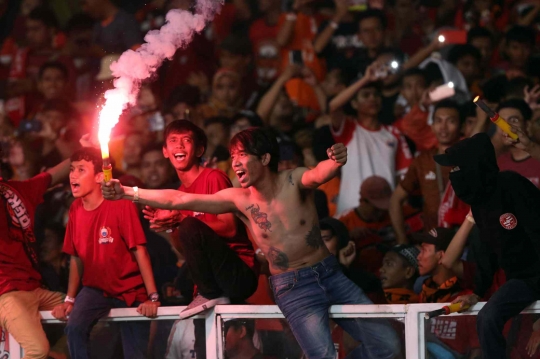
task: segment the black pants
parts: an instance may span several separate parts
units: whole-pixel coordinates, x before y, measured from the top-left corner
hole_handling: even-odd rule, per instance
[[[506,359],[506,341],[503,335],[503,329],[506,322],[517,315],[528,306],[540,298],[540,294],[538,288],[537,280],[524,280],[512,279],[507,282],[491,297],[487,303],[479,313],[477,319],[477,330],[484,358],[495,359]]]
[[[231,299],[232,303],[242,301],[250,297],[257,289],[258,279],[253,270],[232,250],[228,246],[225,239],[216,234],[211,228],[196,218],[188,217],[181,222],[179,229],[179,242],[192,277],[199,293],[209,299],[225,296]]]

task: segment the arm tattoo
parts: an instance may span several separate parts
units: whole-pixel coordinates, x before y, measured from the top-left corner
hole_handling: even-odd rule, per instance
[[[268,221],[268,214],[264,213],[265,212],[260,212],[260,208],[258,204],[254,204],[246,208],[247,211],[250,210],[251,215],[254,221],[259,227],[261,229],[265,231],[269,230],[271,233],[271,229],[270,229],[272,225],[270,221]]]
[[[290,184],[294,186],[292,175],[292,171],[289,175],[288,179]]]
[[[278,249],[274,247],[270,247],[270,248],[267,255],[270,263],[272,264],[272,266],[281,270],[285,270],[289,269],[289,260],[286,254]]]
[[[308,246],[313,248],[318,249],[324,246],[325,245],[322,239],[320,228],[316,225],[314,225],[311,230],[310,230],[306,236],[306,241]]]

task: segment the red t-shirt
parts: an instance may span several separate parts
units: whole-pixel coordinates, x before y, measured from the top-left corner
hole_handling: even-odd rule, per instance
[[[186,187],[182,184],[178,190],[184,192],[194,194],[214,194],[224,189],[233,187],[231,181],[223,171],[215,169],[205,168],[191,185],[190,187]],[[253,270],[255,267],[255,260],[253,246],[249,239],[244,225],[240,223],[238,219],[234,219],[237,220],[236,233],[216,233],[226,240],[226,244]],[[218,221],[218,215],[206,213],[183,210],[181,212],[184,216],[195,217],[207,225],[212,223]]]
[[[76,199],[71,206],[63,249],[65,253],[80,257],[84,267],[82,282],[84,286],[101,289],[106,297],[113,297],[125,301],[129,307],[136,301],[143,302],[147,300],[147,294],[139,268],[134,255],[130,250],[147,243],[139,219],[135,205],[127,200],[113,201],[103,201],[99,207],[91,211],[85,210],[81,199]]]
[[[499,156],[497,160],[500,171],[512,171],[516,172],[530,180],[536,187],[540,188],[540,161],[537,160],[531,157],[518,161],[513,158],[511,153],[509,152]]]
[[[35,270],[26,252],[23,244],[24,238],[23,233],[19,228],[19,221],[13,218],[16,214],[19,218],[26,217],[33,231],[35,209],[43,200],[43,195],[49,186],[51,181],[51,175],[47,173],[43,173],[26,181],[8,181],[7,183],[17,191],[18,191],[21,197],[20,199],[13,197],[14,203],[21,202],[14,214],[11,208],[12,206],[3,200],[3,205],[0,205],[0,219],[7,219],[5,220],[0,220],[0,295],[16,290],[29,291],[33,290],[41,286],[41,276],[39,272]],[[7,221],[11,221],[11,226]]]

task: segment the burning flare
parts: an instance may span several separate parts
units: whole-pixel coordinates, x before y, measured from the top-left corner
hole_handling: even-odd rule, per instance
[[[188,45],[196,32],[202,32],[207,22],[211,21],[222,5],[224,0],[197,0],[194,13],[175,9],[169,11],[166,16],[166,23],[161,29],[148,32],[145,38],[145,42],[137,51],[129,50],[123,53],[117,62],[111,65],[112,74],[116,78],[114,82],[115,88],[107,91],[104,96],[106,101],[99,115],[99,125],[98,136],[105,165],[110,167],[108,146],[111,131],[118,122],[123,111],[129,104],[136,105],[137,96],[141,83],[153,75],[165,59],[171,59],[178,48]],[[111,173],[105,171],[106,181],[111,180],[106,176]]]

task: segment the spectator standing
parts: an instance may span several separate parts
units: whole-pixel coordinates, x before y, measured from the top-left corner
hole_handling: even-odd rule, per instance
[[[497,159],[498,166],[501,171],[514,171],[529,179],[536,187],[540,188],[540,162],[534,158],[528,153],[510,145],[505,153],[501,154]],[[500,115],[521,131],[526,133],[531,123],[532,112],[529,106],[525,101],[518,99],[513,99],[504,102],[499,105],[498,111]],[[497,136],[503,136],[502,131],[497,128]]]
[[[378,117],[381,110],[381,96],[377,73],[378,64],[375,64],[369,68],[364,76],[333,99],[329,105],[331,113],[343,106],[352,99],[351,104],[356,111],[356,118],[347,118],[340,114],[332,115],[332,131],[335,141],[345,143],[351,155],[351,160],[348,166],[342,169],[340,192],[338,199],[337,213],[339,214],[358,206],[358,197],[349,194],[356,192],[364,180],[374,175],[382,177],[388,181],[393,189],[401,176],[405,174],[412,161],[412,155],[404,137],[395,127],[380,124]]]
[[[118,7],[110,0],[83,0],[82,5],[83,11],[99,22],[94,25],[93,36],[93,43],[103,50],[104,54],[120,54],[129,49],[135,49],[143,43],[143,39],[140,31],[139,26],[134,17]]]
[[[423,220],[425,229],[433,228],[439,221],[439,207],[444,194],[448,189],[448,183],[449,169],[438,166],[433,159],[433,154],[442,153],[450,146],[459,141],[462,122],[460,110],[456,103],[451,101],[441,101],[435,108],[432,129],[438,142],[438,148],[422,152],[415,158],[403,180],[399,183],[392,196],[390,207],[390,214],[398,243],[403,244],[407,243],[402,207],[406,200],[418,191],[423,199]]]

